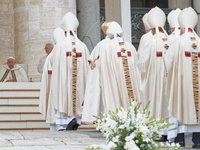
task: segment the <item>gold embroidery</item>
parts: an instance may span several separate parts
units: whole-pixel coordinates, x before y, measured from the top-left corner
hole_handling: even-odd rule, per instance
[[[132,98],[130,99],[134,100],[133,89],[131,82],[130,73],[129,69],[128,60],[127,56],[122,56],[122,60],[124,71],[126,86],[129,98]],[[122,48],[121,49],[121,53],[125,53],[126,51],[126,49]],[[119,44],[120,46],[124,45],[124,42],[120,42]]]
[[[8,69],[7,69],[2,78],[0,81],[0,82],[4,82],[4,81],[8,74],[10,70]]]
[[[95,62],[97,61],[95,60],[98,60],[100,56],[98,56],[98,57],[94,59],[94,60],[91,64],[91,70],[93,70],[96,66]]]
[[[192,60],[193,76],[193,86],[194,98],[196,113],[197,122],[198,122],[198,118],[199,106],[199,84],[198,69],[198,53],[196,52],[192,52]]]
[[[13,82],[17,82],[16,76],[14,70],[11,70],[11,74],[13,79]]]

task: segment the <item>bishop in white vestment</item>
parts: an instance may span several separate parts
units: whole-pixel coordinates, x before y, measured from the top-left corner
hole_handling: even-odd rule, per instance
[[[60,129],[58,128],[60,127],[56,126],[56,111],[53,105],[53,103],[52,98],[50,102],[49,100],[50,100],[49,96],[50,96],[51,83],[52,69],[52,61],[51,63],[52,56],[52,52],[47,56],[43,69],[42,79],[41,82],[40,99],[39,109],[41,113],[45,116],[46,122],[50,124],[50,131],[56,131]],[[64,30],[58,27],[53,31],[53,37],[55,44],[56,44],[64,40],[65,36]]]
[[[85,44],[79,40],[75,32],[79,24],[77,18],[70,12],[63,17],[62,23],[62,27],[66,34],[66,38],[55,46],[51,56],[53,56],[51,61],[53,65],[52,66],[52,84],[50,92],[50,97],[53,101],[53,105],[58,112],[62,114],[61,119],[63,115],[67,117],[62,121],[66,121],[65,124],[68,124],[66,129],[72,130],[76,130],[80,122],[80,116],[81,118],[83,108],[82,105],[84,98],[86,83],[88,66],[87,62],[89,54],[89,52]],[[60,119],[56,120],[56,124],[59,124]]]
[[[138,49],[138,58],[139,60],[141,56],[142,57],[143,54],[141,54],[145,51],[142,49],[144,49],[149,46],[152,38],[154,37],[150,26],[148,23],[147,19],[148,17],[148,13],[147,13],[142,17],[144,18],[142,18],[146,33],[141,37]],[[149,13],[154,9],[155,8],[152,8]]]
[[[180,26],[178,21],[178,17],[181,12],[182,11],[178,8],[174,10],[173,10],[169,13],[167,18],[171,29],[171,33],[168,38],[169,42],[170,45],[175,44],[175,41],[176,43],[179,37],[180,39],[181,29],[180,31]],[[169,112],[169,123],[173,123],[173,125],[169,126],[167,130],[167,135],[168,133],[167,139],[168,137],[169,142],[174,142],[175,138],[176,138],[178,133],[181,133],[181,131],[184,125],[179,123],[177,119],[173,116],[171,112]],[[167,65],[167,61],[170,61],[171,58],[170,53],[169,51],[172,50],[173,52],[173,49],[169,48],[168,53],[167,52],[165,59]],[[170,86],[169,82],[167,82],[166,87],[168,89],[172,88],[167,86]],[[169,81],[171,77],[169,75],[171,75],[169,72],[168,76],[169,76]],[[169,93],[166,95],[170,95]],[[170,92],[169,90],[168,92]]]
[[[28,78],[26,73],[22,67],[16,64],[15,63],[15,58],[11,57],[10,56],[7,60],[7,65],[1,67],[0,70],[0,82],[28,82]]]
[[[82,124],[93,124],[93,121],[95,121],[95,118],[92,116],[101,116],[100,110],[101,112],[105,112],[106,111],[103,105],[101,95],[101,89],[99,83],[100,77],[99,79],[100,66],[100,62],[99,60],[101,56],[100,57],[100,52],[103,46],[109,43],[110,39],[106,34],[107,29],[109,26],[111,22],[104,22],[101,27],[104,34],[105,38],[96,45],[91,54],[89,57],[88,61],[89,65],[87,79],[86,89],[83,106]]]
[[[180,14],[178,18],[179,23],[182,31],[182,35],[177,41],[172,44],[169,51],[171,60],[167,62],[168,80],[170,86],[167,87],[167,91],[169,99],[169,110],[173,116],[177,118],[179,122],[185,125],[185,127],[182,132],[185,133],[193,133],[192,141],[194,142],[193,148],[200,148],[200,136],[199,113],[199,84],[200,70],[199,72],[200,65],[200,61],[199,59],[200,55],[199,51],[200,47],[200,38],[195,34],[194,28],[198,21],[198,17],[195,11],[190,7],[184,9]],[[180,136],[178,142],[184,144],[184,136],[182,139]]]
[[[168,117],[168,112],[167,108],[168,104],[165,94],[166,71],[165,64],[165,58],[164,58],[169,46],[168,41],[168,36],[166,32],[163,27],[165,23],[166,17],[164,13],[160,8],[156,7],[153,10],[148,13],[147,19],[148,23],[152,29],[152,33],[146,33],[149,34],[153,34],[153,36],[151,35],[149,39],[144,41],[140,46],[139,49],[139,57],[138,66],[140,70],[141,74],[141,88],[144,99],[143,100],[143,101],[146,105],[150,99],[151,101],[148,110],[149,110],[151,115],[155,118],[163,118]]]
[[[140,82],[140,78],[137,66],[136,67],[137,58],[137,54],[135,49],[132,44],[125,41],[122,37],[123,32],[120,26],[116,22],[112,22],[109,26],[106,33],[110,40],[108,43],[101,47],[99,52],[100,56],[98,60],[99,65],[95,67],[98,67],[99,85],[95,85],[100,87],[99,93],[103,106],[106,110],[115,111],[116,108],[123,107],[126,111],[130,104],[130,100],[136,100],[141,101],[140,96],[141,96],[139,84]],[[96,119],[91,116],[83,116],[85,115],[83,112],[82,122],[91,123]],[[89,107],[93,104],[86,104],[88,103],[92,103],[93,98],[91,97],[87,98],[86,96],[84,104],[85,109],[92,109]],[[88,113],[86,113],[92,115],[94,114]],[[96,105],[99,106],[99,104]]]

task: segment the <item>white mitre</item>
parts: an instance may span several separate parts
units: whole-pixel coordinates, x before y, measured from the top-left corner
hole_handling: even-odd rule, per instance
[[[121,27],[117,22],[113,21],[114,22],[111,22],[106,32],[107,36],[110,38],[114,36],[114,38],[117,34],[121,36],[123,35],[123,31]]]
[[[172,10],[168,15],[167,19],[171,28],[178,27],[180,27],[178,20],[178,17],[181,12],[181,11],[178,7],[176,10]]]
[[[174,12],[176,10],[171,10],[173,11],[170,11],[167,17],[167,20],[171,28],[174,28],[170,25],[174,23],[170,23],[173,22],[173,18]]]
[[[57,27],[53,32],[53,39],[56,44],[62,41],[62,39],[63,41],[65,37],[65,33],[64,30],[59,27]]]
[[[156,7],[152,10],[152,11],[148,13],[148,19],[147,17],[148,24],[149,24],[151,28],[155,28],[161,26],[159,27],[163,27],[165,24],[166,18],[165,14],[160,8]]]
[[[189,8],[185,8],[180,14],[178,18],[179,23],[181,28],[189,28],[194,29],[197,24],[198,20],[198,16],[194,9],[190,7]]]
[[[146,32],[147,32],[151,29],[150,25],[149,25],[147,20],[148,14],[147,12],[143,17],[143,19],[142,17],[143,22]]]
[[[70,12],[68,12],[63,18],[61,22],[62,22],[62,27],[64,31],[76,31],[79,25],[79,22],[75,15]]]

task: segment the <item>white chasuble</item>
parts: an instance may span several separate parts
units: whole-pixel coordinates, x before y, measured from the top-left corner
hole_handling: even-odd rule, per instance
[[[171,50],[169,51],[169,55],[170,61],[168,61],[167,65],[168,75],[168,79],[167,94],[169,97],[169,110],[178,120],[180,122],[184,124],[191,125],[199,124],[199,119],[198,121],[199,115],[199,79],[200,75],[199,70],[200,62],[199,64],[200,54],[199,52],[200,40],[199,38],[192,29],[188,28],[184,29],[186,30],[177,41],[176,43],[172,44]]]
[[[153,36],[145,36],[149,38],[145,40],[142,40],[142,42],[139,47],[138,60],[139,58],[138,65],[139,70],[140,68],[141,78],[141,89],[143,96],[143,103],[146,105],[150,99],[151,101],[148,110],[149,110],[151,115],[155,118],[163,118],[168,117],[168,112],[167,108],[168,104],[165,93],[166,73],[165,59],[165,55],[167,52],[169,46],[168,41],[168,37],[167,35],[162,28],[163,27],[159,27],[152,29]],[[151,33],[146,33],[149,34]]]
[[[167,135],[169,142],[173,142],[175,138],[179,132],[183,131],[183,128],[185,128],[183,124],[180,124],[176,118],[176,117],[173,116],[171,112],[169,112],[169,123],[173,123],[173,125],[169,126],[167,129]],[[168,61],[171,61],[171,58],[169,50],[170,51],[174,49],[170,48],[174,46],[170,46],[176,43],[174,42],[177,42],[178,38],[180,38],[180,32],[181,34],[180,27],[175,27],[171,29],[174,30],[169,36],[168,38],[170,47],[167,54],[166,53],[165,61],[166,59],[166,64],[168,64],[167,60]],[[166,82],[166,91],[171,87],[167,87],[170,86],[170,82]],[[169,72],[168,75],[169,80],[171,75]],[[166,94],[168,98],[169,93],[166,93]]]
[[[70,38],[67,38],[55,46],[53,51],[52,54],[53,55],[52,60],[53,65],[52,68],[52,82],[50,92],[50,99],[52,99],[53,104],[54,108],[60,112],[65,116],[70,116],[68,117],[75,116],[73,117],[81,116],[82,114],[82,104],[84,99],[84,95],[85,91],[88,66],[87,65],[87,61],[89,54],[89,52],[85,44],[81,42],[78,38],[74,38],[73,36],[70,36]]]
[[[108,110],[114,111],[121,106],[126,110],[127,110],[130,104],[130,99],[139,101],[141,100],[140,83],[140,78],[138,69],[136,65],[136,64],[138,60],[136,51],[132,44],[126,42],[121,38],[117,38],[112,40],[104,47],[102,49],[100,52],[101,56],[100,65],[100,85],[102,92],[102,99],[104,107]]]
[[[52,57],[52,52],[47,56],[43,69],[42,79],[41,82],[40,97],[39,112],[43,114],[45,118],[47,123],[54,124],[56,123],[56,111],[53,105],[52,98],[51,101],[49,101],[50,97],[49,98],[50,94],[51,85],[52,67],[52,61],[51,63]]]
[[[101,109],[100,106],[103,105],[103,111],[109,110],[114,111],[121,106],[126,110],[127,110],[130,104],[130,100],[132,99],[140,101],[141,94],[139,89],[140,89],[139,85],[140,79],[139,73],[136,65],[137,59],[137,54],[135,48],[130,43],[124,42],[122,38],[117,38],[112,40],[108,43],[101,47],[100,52],[100,56],[98,62],[98,70],[96,70],[99,77],[99,85],[95,85],[100,87],[99,94],[98,93],[101,103],[98,99],[98,104],[96,104],[95,108]],[[83,112],[82,123],[93,123],[95,118],[91,116],[96,114],[92,114],[94,112],[99,115],[99,113],[94,111],[92,113],[89,112],[89,117],[85,117],[85,115]],[[92,109],[88,107],[93,105],[88,103],[90,102],[91,104],[94,97],[88,97],[88,99],[85,99],[86,106],[84,105],[85,109]],[[95,71],[96,67],[95,69],[92,71]],[[87,92],[86,95],[87,97]]]
[[[7,66],[2,66],[0,69],[0,82],[6,82],[8,80],[13,80],[15,82],[28,82],[28,78],[26,73],[22,67],[16,64],[15,63],[14,68],[11,69]]]
[[[104,112],[106,111],[104,106],[103,105],[101,95],[101,90],[99,82],[100,64],[100,52],[103,46],[105,46],[110,40],[108,37],[97,44],[95,48],[93,50],[88,60],[89,66],[88,71],[86,88],[83,107],[82,124],[93,124],[93,120],[94,121],[97,119],[92,116],[101,116],[101,115],[100,111]]]

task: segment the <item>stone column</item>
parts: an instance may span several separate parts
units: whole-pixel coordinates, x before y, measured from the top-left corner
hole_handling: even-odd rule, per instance
[[[6,62],[8,57],[11,56],[15,57],[14,50],[14,17],[13,4],[13,0],[2,0],[0,6],[0,50],[1,54],[0,55],[0,65],[1,65]]]
[[[101,35],[100,20],[100,7],[99,0],[77,0],[77,16],[79,21],[78,34],[79,39],[85,43],[89,50],[91,52],[96,45],[101,39]]]
[[[106,21],[115,21],[119,23],[121,25],[124,32],[124,37],[126,41],[130,42],[132,41],[131,36],[131,9],[130,0],[105,0],[105,13]]]
[[[41,76],[37,71],[37,65],[39,60],[42,56],[46,55],[44,48],[46,43],[54,43],[52,39],[52,33],[54,29],[58,26],[60,21],[65,14],[70,11],[76,15],[76,1],[74,0],[18,0],[14,0],[14,10],[15,32],[15,49],[16,59],[21,62],[28,64],[28,72],[29,78],[33,78],[33,81],[40,81]]]
[[[198,17],[198,23],[196,27],[197,31],[197,34],[200,35],[200,1],[198,0],[193,0],[193,6],[196,11],[197,11]]]
[[[168,7],[172,9],[178,8],[183,9],[192,5],[192,0],[168,0]]]

